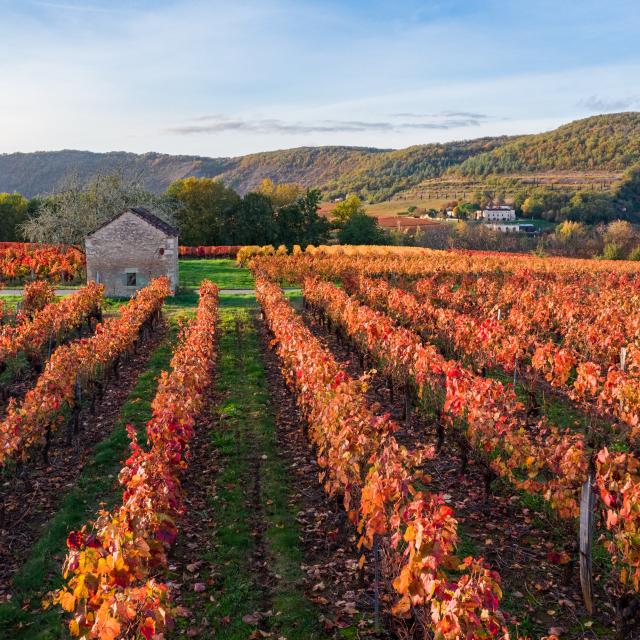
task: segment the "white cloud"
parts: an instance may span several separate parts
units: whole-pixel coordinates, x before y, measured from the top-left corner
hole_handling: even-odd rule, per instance
[[[360,21],[347,3],[238,0],[234,4],[218,1],[122,2],[43,0],[31,4],[35,13],[13,8],[0,0],[0,19],[4,28],[0,48],[0,68],[5,89],[0,104],[0,151],[60,148],[149,150],[210,155],[232,155],[265,149],[312,144],[347,144],[388,147],[497,134],[539,131],[596,111],[617,110],[628,97],[629,78],[639,77],[640,67],[631,57],[598,66],[585,60],[580,67],[571,57],[548,64],[551,54],[533,27],[527,39],[519,29],[483,23],[483,12],[473,13],[472,20],[436,13],[420,21],[416,9],[403,15],[400,2],[397,20],[388,21],[364,15]],[[602,28],[620,41],[620,24]],[[587,28],[580,27],[581,38],[593,37]],[[498,46],[490,41],[495,33],[502,34]],[[203,114],[227,114],[201,121]],[[613,49],[600,42],[602,52]]]

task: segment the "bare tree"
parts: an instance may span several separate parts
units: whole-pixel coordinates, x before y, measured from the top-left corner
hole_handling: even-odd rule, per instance
[[[139,178],[126,178],[120,171],[112,174],[97,174],[84,185],[77,174],[72,174],[66,177],[57,192],[46,198],[35,214],[21,225],[22,234],[33,242],[40,242],[74,244],[82,244],[84,238],[91,230],[112,218],[128,207],[135,206],[146,207],[168,222],[174,223],[175,204],[171,198],[154,194],[145,189]]]

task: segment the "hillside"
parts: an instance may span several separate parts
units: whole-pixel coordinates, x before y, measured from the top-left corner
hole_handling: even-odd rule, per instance
[[[222,158],[217,159],[195,156],[179,156],[154,153],[138,154],[123,152],[95,153],[87,151],[63,150],[48,152],[0,154],[0,192],[19,192],[28,197],[50,193],[55,190],[64,178],[71,173],[77,173],[83,181],[98,173],[109,173],[122,170],[128,176],[141,176],[148,189],[157,192],[164,191],[173,180],[192,175],[200,177],[220,175],[227,167],[230,160]]]
[[[630,165],[640,161],[640,112],[596,116],[573,122],[546,133],[515,137],[496,137],[437,144],[418,145],[398,150],[340,146],[320,147],[305,147],[259,153],[233,158],[212,158],[197,156],[178,156],[155,153],[137,154],[122,152],[98,153],[68,150],[47,152],[0,154],[0,191],[17,191],[29,197],[52,192],[69,173],[76,172],[85,180],[98,172],[122,171],[126,175],[139,176],[150,190],[161,193],[173,180],[188,176],[221,178],[242,194],[255,187],[265,176],[277,181],[293,181],[323,189],[328,198],[354,191],[371,201],[379,202],[401,194],[428,194],[438,190],[438,182],[452,182],[452,190],[460,190],[457,182],[463,176],[483,183],[491,176],[545,173],[553,183],[553,172],[569,173],[569,182],[608,184]]]
[[[470,176],[485,176],[491,174],[505,174],[524,171],[530,172],[554,170],[565,170],[584,171],[597,170],[622,171],[630,165],[640,161],[640,112],[627,112],[615,114],[601,115],[575,121],[549,132],[521,137],[485,153],[478,154],[465,160],[455,169],[455,173]]]
[[[122,152],[100,153],[67,150],[52,152],[18,153],[0,155],[0,191],[17,191],[29,197],[52,192],[69,172],[77,172],[83,180],[99,172],[122,171],[125,175],[140,176],[148,188],[157,192],[164,191],[173,180],[188,176],[205,177],[221,177],[226,184],[243,193],[258,185],[266,176],[277,182],[299,182],[307,186],[320,186],[330,197],[354,190],[367,197],[381,200],[399,191],[416,185],[425,178],[439,176],[446,170],[477,153],[492,149],[504,143],[509,138],[484,138],[466,142],[420,145],[398,150],[352,147],[305,147],[253,154],[234,158],[210,158],[195,156],[174,156],[156,153],[136,154]]]

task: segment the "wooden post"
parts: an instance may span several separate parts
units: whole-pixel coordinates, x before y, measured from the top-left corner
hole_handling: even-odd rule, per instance
[[[626,370],[626,364],[627,354],[628,352],[627,347],[621,347],[620,352],[620,367],[621,371],[625,372]]]
[[[380,627],[380,562],[379,539],[378,534],[374,534],[374,561],[375,565],[374,602],[374,617],[376,630]]]
[[[594,509],[595,497],[593,489],[594,480],[593,471],[591,471],[587,479],[583,485],[581,493],[580,510],[579,551],[580,578],[584,603],[589,614],[593,614],[592,564],[592,547],[594,528]]]

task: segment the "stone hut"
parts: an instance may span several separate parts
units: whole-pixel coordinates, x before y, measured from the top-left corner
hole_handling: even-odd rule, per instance
[[[178,284],[178,230],[145,208],[133,207],[125,210],[115,217],[95,229],[86,236],[85,243],[87,266],[87,281],[93,280],[105,284],[105,296],[129,297],[137,290],[147,285],[151,279],[161,276],[169,276],[174,292]]]

